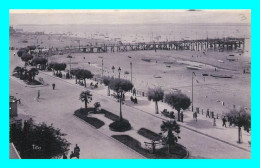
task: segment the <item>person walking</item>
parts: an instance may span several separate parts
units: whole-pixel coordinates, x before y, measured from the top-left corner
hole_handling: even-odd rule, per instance
[[[41,99],[40,98],[40,90],[38,90],[37,100]]]
[[[136,96],[136,89],[134,87],[133,92],[133,96]]]
[[[227,121],[225,115],[222,119],[223,125],[221,126],[226,127],[226,123]]]
[[[76,143],[76,145],[74,149],[74,154],[79,160],[80,150],[79,145],[78,147]]]
[[[197,112],[194,112],[193,117],[196,121],[197,123]]]
[[[52,86],[53,90],[55,90],[55,83],[53,83]]]
[[[209,113],[209,109],[207,109],[206,115],[206,119],[208,116],[210,119]]]

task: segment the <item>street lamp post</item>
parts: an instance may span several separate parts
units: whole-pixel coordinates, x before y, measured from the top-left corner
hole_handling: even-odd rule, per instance
[[[103,58],[102,60],[102,81],[103,79]]]
[[[194,72],[192,72],[192,113],[193,111],[193,75],[196,76]]]
[[[131,75],[131,84],[132,82],[132,62],[130,62]]]
[[[118,91],[120,94],[119,101],[120,99],[120,121],[121,123],[123,119],[122,114],[122,93],[123,91],[121,87],[120,87]]]
[[[119,74],[119,78],[120,80],[120,75],[121,69],[119,66],[118,70]]]

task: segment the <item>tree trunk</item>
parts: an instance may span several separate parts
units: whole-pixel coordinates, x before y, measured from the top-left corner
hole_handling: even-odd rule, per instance
[[[241,135],[242,137],[241,132],[241,127],[238,127],[238,143],[241,143]]]
[[[86,79],[84,79],[84,85],[86,88]]]
[[[85,100],[85,110],[87,114],[87,97]]]
[[[168,153],[171,154],[171,146],[169,142],[168,145]]]
[[[180,114],[180,110],[178,110],[178,120],[179,122],[181,117]]]
[[[75,77],[76,85],[77,83],[77,78]]]
[[[158,102],[156,100],[155,103],[155,113],[158,114],[159,112],[158,106]]]

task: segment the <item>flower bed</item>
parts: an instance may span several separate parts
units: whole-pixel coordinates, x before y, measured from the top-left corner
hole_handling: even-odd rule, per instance
[[[77,110],[74,112],[74,115],[88,123],[93,126],[97,129],[101,128],[104,124],[105,125],[106,124],[102,121],[96,118],[92,117],[88,117],[86,114],[86,113],[85,109],[82,108]]]
[[[157,141],[161,139],[161,137],[158,133],[157,135],[156,133],[145,128],[142,128],[138,130],[138,134],[139,134],[151,140]]]
[[[179,144],[174,145],[171,149],[172,153],[170,155],[168,152],[168,148],[166,147],[160,149],[156,149],[155,155],[150,152],[150,150],[142,148],[140,142],[130,136],[126,135],[112,135],[112,139],[113,138],[139,153],[147,158],[158,159],[178,159],[187,158],[188,156],[188,152],[186,149],[186,148]]]
[[[116,121],[110,124],[109,126],[110,130],[118,132],[122,132],[127,131],[131,129],[131,123],[130,125],[129,121],[125,120],[121,121]]]

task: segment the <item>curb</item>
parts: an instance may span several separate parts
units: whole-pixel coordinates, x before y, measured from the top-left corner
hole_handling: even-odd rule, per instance
[[[232,146],[238,148],[247,152],[251,152],[252,151],[245,148],[239,146],[226,141],[220,139],[216,137],[214,137],[205,133],[203,133],[194,129],[191,128],[183,125],[180,123],[179,123],[181,127],[182,127],[189,130],[200,134],[213,139],[224,143]],[[147,112],[137,108],[133,106],[127,105],[126,106],[142,111],[142,112],[155,117],[161,119],[165,121],[167,121],[167,119],[163,118]],[[82,87],[75,84],[70,83],[65,80],[61,78],[56,77],[45,73],[44,72],[40,72],[51,77],[56,78],[69,84],[75,86],[79,88],[80,88]],[[91,91],[101,96],[105,96],[103,95],[102,95],[93,90]],[[112,99],[111,99],[109,100],[116,101]]]
[[[115,142],[119,143],[121,146],[125,148],[130,150],[141,157],[140,159],[148,159],[142,155],[134,150],[130,148],[124,144],[113,138],[112,137],[105,134],[99,130],[97,129],[93,126],[81,119],[73,114],[73,117],[81,121],[82,122],[83,122],[95,130],[99,133],[107,137]]]

